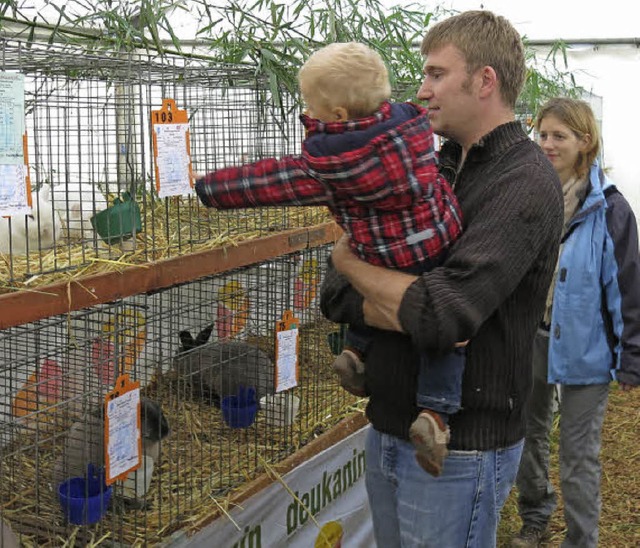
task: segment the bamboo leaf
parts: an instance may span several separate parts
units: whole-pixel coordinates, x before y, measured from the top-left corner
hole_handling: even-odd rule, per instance
[[[230,63],[251,66],[256,77],[268,84],[271,99],[284,109],[280,94],[285,92],[298,97],[297,71],[312,51],[330,42],[352,40],[364,42],[380,53],[388,67],[395,97],[408,97],[414,95],[422,76],[422,60],[419,46],[425,31],[434,19],[448,14],[440,6],[428,11],[421,4],[389,5],[383,0],[227,0],[218,3],[207,0],[141,0],[137,2],[122,0],[69,0],[60,3],[51,0],[46,3],[55,15],[53,23],[46,22],[40,13],[33,23],[20,14],[17,1],[3,2],[0,11],[0,26],[4,23],[10,10],[29,25],[29,40],[33,40],[38,27],[52,31],[52,41],[80,44],[90,50],[120,51],[141,48],[162,53],[171,45],[177,54],[183,54],[183,38],[172,27],[173,13],[188,14],[197,22],[196,36],[203,42],[199,56],[220,63]],[[546,62],[538,62],[527,47],[527,62],[530,71],[519,104],[530,111],[550,94],[581,92],[575,85],[575,78],[567,69],[567,45],[561,41],[552,47]]]

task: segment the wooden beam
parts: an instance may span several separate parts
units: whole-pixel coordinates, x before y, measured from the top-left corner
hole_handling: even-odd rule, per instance
[[[0,295],[0,330],[6,328],[128,297],[137,294],[147,293],[249,265],[256,264],[293,252],[337,241],[342,231],[333,221],[312,227],[292,230],[240,243],[235,246],[223,247],[130,267],[120,271],[90,276],[37,288],[38,293],[24,291]]]

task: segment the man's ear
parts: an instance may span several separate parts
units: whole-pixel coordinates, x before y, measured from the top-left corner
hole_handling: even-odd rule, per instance
[[[480,87],[479,92],[481,97],[486,97],[497,90],[498,86],[498,80],[497,75],[494,68],[490,66],[486,66],[481,69],[480,74]]]

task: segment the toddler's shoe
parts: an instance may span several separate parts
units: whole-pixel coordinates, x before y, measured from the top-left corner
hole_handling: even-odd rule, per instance
[[[450,438],[450,429],[443,421],[439,414],[427,409],[423,409],[411,426],[409,433],[411,440],[416,449],[416,458],[420,466],[430,474],[437,477],[441,474],[444,462],[448,452],[447,445]]]
[[[357,354],[350,350],[346,349],[335,359],[332,365],[333,370],[338,374],[341,386],[350,393],[359,397],[366,397],[365,384],[364,364]]]

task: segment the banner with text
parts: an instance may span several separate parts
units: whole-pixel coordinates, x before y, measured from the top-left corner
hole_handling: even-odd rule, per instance
[[[365,439],[369,426],[366,426],[318,454],[283,476],[283,481],[294,494],[294,498],[278,480],[228,513],[235,524],[225,515],[189,539],[186,544],[192,546],[214,546],[222,548],[253,548],[302,547],[329,548],[375,546],[364,480],[365,466]]]

